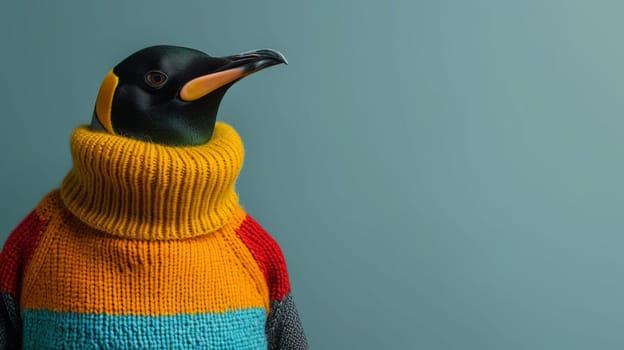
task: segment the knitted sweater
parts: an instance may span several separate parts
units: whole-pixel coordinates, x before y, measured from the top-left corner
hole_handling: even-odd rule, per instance
[[[243,144],[234,129],[224,123],[217,123],[212,140],[204,145],[188,147],[169,147],[93,131],[85,127],[78,127],[71,136],[73,167],[59,189],[49,193],[10,235],[0,255],[0,348],[49,349],[127,349],[142,348],[165,349],[307,349],[307,343],[292,299],[285,262],[279,247],[267,232],[240,207],[234,185],[243,161]]]

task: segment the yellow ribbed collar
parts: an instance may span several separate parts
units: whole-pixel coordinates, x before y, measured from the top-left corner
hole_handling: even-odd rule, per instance
[[[115,235],[135,239],[146,239],[159,240],[187,238],[215,231],[242,213],[234,187],[236,179],[242,166],[244,153],[241,139],[233,128],[223,123],[217,123],[211,141],[203,145],[186,147],[170,147],[94,131],[85,126],[77,128],[71,136],[71,148],[73,167],[62,183],[61,198],[66,207],[83,222],[97,229]]]

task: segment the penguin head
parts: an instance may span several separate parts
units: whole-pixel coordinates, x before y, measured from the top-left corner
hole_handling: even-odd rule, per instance
[[[125,59],[112,69],[103,80],[97,98],[92,121],[90,128],[130,138],[172,146],[186,146],[202,144],[208,142],[212,135],[220,102],[228,88],[237,81],[264,68],[278,64],[288,62],[281,53],[268,49],[257,50],[226,57],[213,57],[200,51],[188,48],[173,46],[153,46],[138,51]]]

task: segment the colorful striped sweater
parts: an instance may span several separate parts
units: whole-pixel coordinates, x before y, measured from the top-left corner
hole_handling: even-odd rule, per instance
[[[235,130],[226,124],[218,123],[212,140],[204,145],[188,147],[169,147],[93,131],[85,127],[76,128],[71,139],[73,167],[59,189],[49,193],[9,236],[0,255],[0,349],[129,349],[140,348],[165,349],[307,349],[307,344],[292,297],[285,262],[279,246],[263,228],[240,207],[234,186],[243,161],[243,145]]]

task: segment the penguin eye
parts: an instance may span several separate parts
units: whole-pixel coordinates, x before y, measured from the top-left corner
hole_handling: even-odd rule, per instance
[[[145,77],[145,81],[148,86],[155,88],[159,88],[163,86],[167,81],[168,79],[167,75],[163,72],[154,70],[155,71],[150,71],[146,73]]]

